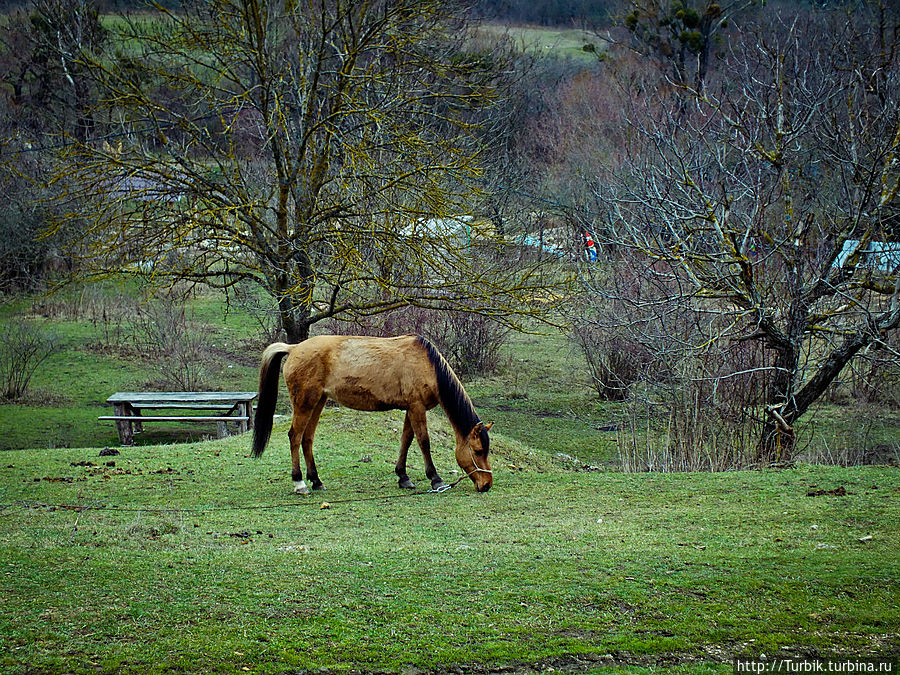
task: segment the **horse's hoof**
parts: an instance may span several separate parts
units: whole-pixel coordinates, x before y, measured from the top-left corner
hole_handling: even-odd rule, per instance
[[[324,485],[320,482],[316,482],[318,483],[313,483],[312,488],[312,490],[317,491],[323,491],[326,489]]]
[[[449,488],[450,487],[441,480],[433,481],[431,490],[436,491],[441,491]]]
[[[294,493],[297,494],[307,495],[311,493],[304,481],[298,481],[300,482],[295,482],[294,487]]]
[[[399,483],[399,487],[405,489],[415,489],[414,483],[408,478],[400,479]]]

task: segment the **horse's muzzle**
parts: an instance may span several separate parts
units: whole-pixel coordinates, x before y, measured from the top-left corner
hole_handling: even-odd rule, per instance
[[[476,490],[479,492],[485,492],[489,491],[491,487],[491,483],[485,483],[481,485],[476,485]]]

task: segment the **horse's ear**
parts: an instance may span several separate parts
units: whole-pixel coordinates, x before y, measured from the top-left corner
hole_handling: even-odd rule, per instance
[[[493,421],[484,425],[483,427],[485,431],[489,431],[492,427],[494,423]]]
[[[482,422],[478,422],[473,429],[472,434],[476,436],[480,435],[481,431],[485,428],[485,426]]]

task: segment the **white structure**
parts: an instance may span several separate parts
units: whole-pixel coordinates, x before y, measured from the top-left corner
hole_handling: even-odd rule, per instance
[[[858,265],[861,267],[890,273],[900,270],[900,243],[894,242],[881,242],[871,241],[862,250]],[[860,240],[850,239],[845,241],[841,251],[834,262],[834,267],[843,267],[851,255],[856,251],[860,244]]]

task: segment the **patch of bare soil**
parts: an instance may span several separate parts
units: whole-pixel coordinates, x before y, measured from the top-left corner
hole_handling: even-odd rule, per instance
[[[395,675],[526,675],[551,672],[575,674],[608,668],[629,666],[664,669],[682,665],[707,663],[712,664],[731,663],[735,657],[752,655],[752,643],[739,642],[720,646],[708,645],[695,652],[665,652],[654,654],[636,654],[626,651],[615,651],[605,654],[585,654],[560,656],[527,663],[518,662],[497,666],[488,666],[480,664],[463,664],[427,670],[411,667]],[[899,635],[895,633],[866,636],[871,645],[865,651],[867,655],[887,655],[895,652]],[[780,655],[788,658],[816,658],[824,656],[817,648],[795,646],[782,648]],[[348,675],[389,675],[395,671],[350,670]],[[858,656],[858,654],[837,652],[829,652],[826,656]],[[323,670],[316,675],[332,675]]]
[[[591,654],[569,655],[545,659],[530,663],[515,662],[507,665],[491,666],[479,664],[463,664],[428,670],[411,667],[403,671],[398,675],[527,675],[550,672],[565,673],[580,673],[599,669],[626,666],[655,667],[667,667],[695,663],[719,663],[730,661],[731,655],[711,650],[705,654],[671,652],[649,655],[635,655],[628,652],[617,651],[607,654]],[[394,671],[371,671],[350,669],[347,675],[388,675]],[[319,675],[331,675],[323,672],[319,670]]]
[[[216,346],[208,346],[207,351],[226,362],[243,366],[255,368],[259,366],[262,350],[250,348],[242,348],[240,345],[238,349],[223,348]]]
[[[845,496],[849,494],[844,486],[840,486],[830,490],[821,489],[817,490],[811,490],[807,492],[807,496],[811,497],[826,496]]]

